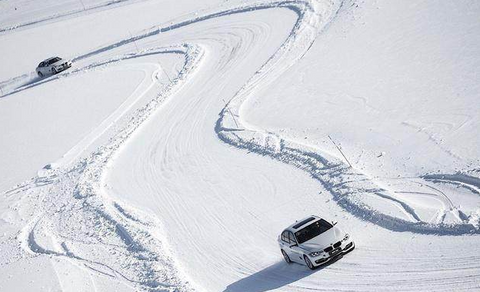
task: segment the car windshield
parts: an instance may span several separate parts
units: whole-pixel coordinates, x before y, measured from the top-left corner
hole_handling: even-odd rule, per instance
[[[323,219],[320,219],[320,220],[313,223],[307,226],[295,233],[295,235],[299,244],[300,244],[309,240],[323,233],[333,227],[333,225]]]
[[[52,64],[62,59],[58,57],[56,57],[52,59],[49,61],[49,64]]]

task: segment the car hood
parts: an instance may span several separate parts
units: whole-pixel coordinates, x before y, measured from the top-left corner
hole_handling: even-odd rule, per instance
[[[322,250],[327,247],[343,239],[345,235],[345,231],[344,233],[339,227],[333,226],[332,228],[321,234],[301,244],[302,247],[310,251],[315,251]]]

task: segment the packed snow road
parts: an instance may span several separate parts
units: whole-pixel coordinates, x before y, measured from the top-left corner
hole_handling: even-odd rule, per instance
[[[235,94],[239,96],[238,90],[247,80],[239,80],[238,58],[252,66],[251,73],[263,64],[264,60],[258,61],[258,47],[254,47],[239,56],[237,43],[247,46],[258,45],[266,52],[265,43],[251,44],[253,37],[238,33],[229,34],[228,38],[219,33],[220,37],[203,37],[201,43],[208,46],[209,58],[204,61],[199,77],[191,83],[162,110],[123,151],[113,165],[106,182],[112,195],[158,215],[169,228],[168,241],[174,244],[173,252],[192,281],[208,291],[266,291],[279,288],[288,291],[324,290],[435,290],[461,288],[456,280],[458,275],[465,275],[471,280],[464,283],[466,288],[478,286],[478,266],[474,261],[476,251],[467,249],[477,239],[450,237],[451,242],[466,252],[467,261],[456,259],[464,264],[462,271],[441,268],[445,250],[430,248],[443,242],[444,237],[413,234],[409,236],[399,235],[357,220],[336,205],[330,192],[300,172],[267,159],[251,156],[256,150],[254,138],[247,140],[250,144],[244,148],[251,151],[242,153],[223,144],[212,130],[214,124],[219,132],[217,113],[222,111],[225,101]],[[276,242],[272,241],[285,226],[301,214],[341,214],[346,227],[361,242],[357,250],[333,265],[312,274],[301,267],[289,267],[282,263]],[[418,228],[420,232],[449,233],[449,228],[430,226],[433,230],[402,222],[396,223],[381,215],[379,220],[384,218],[388,227],[406,230]],[[224,110],[221,115],[231,119],[226,127],[237,138],[247,130],[239,128],[237,111]],[[268,78],[282,72],[281,68],[264,77],[260,86],[268,86]],[[215,34],[200,24],[193,29],[206,32],[208,36]],[[279,39],[278,23],[269,37]],[[268,157],[268,140],[260,152]],[[250,67],[243,64],[241,71],[245,72]],[[270,137],[257,133],[265,141]],[[242,15],[242,22],[251,16]],[[267,40],[268,44],[276,47],[273,41]],[[284,33],[290,32],[287,26]],[[271,143],[275,146],[274,136]]]
[[[87,85],[95,77],[122,73],[128,95],[108,114],[97,114],[101,122],[81,128],[84,134],[67,139],[80,141],[73,147],[65,141],[63,157],[45,166],[36,176],[4,193],[2,212],[5,233],[2,243],[2,268],[13,272],[2,279],[2,289],[44,290],[48,288],[71,290],[238,291],[348,291],[470,290],[480,288],[478,236],[479,230],[479,181],[474,171],[447,175],[427,173],[387,184],[361,169],[348,167],[339,155],[327,147],[310,144],[293,133],[252,123],[245,116],[267,96],[276,80],[288,74],[300,60],[309,60],[314,41],[340,16],[348,15],[352,3],[321,1],[268,1],[249,4],[226,4],[220,8],[201,10],[160,25],[146,12],[144,25],[141,32],[83,49],[74,56],[75,70],[42,80],[22,81],[24,74],[1,83],[8,91],[3,98],[7,106],[18,96],[39,95],[42,90],[69,84]],[[335,263],[311,272],[303,266],[283,262],[276,240],[281,230],[293,221],[314,213],[337,221],[355,240],[357,249]],[[32,272],[32,282],[18,284],[21,270]],[[147,2],[131,5],[142,11],[151,4]],[[130,11],[124,7],[110,10],[114,19],[116,9],[122,14]],[[35,264],[50,266],[43,271],[34,271]],[[94,87],[114,88],[119,81]],[[266,120],[276,115],[268,110],[263,113]],[[453,185],[462,191],[452,191]]]

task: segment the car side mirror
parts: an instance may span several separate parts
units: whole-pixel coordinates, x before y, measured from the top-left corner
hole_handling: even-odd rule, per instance
[[[332,221],[332,225],[336,226],[335,225],[339,222],[335,221]]]
[[[290,249],[291,248],[299,245],[296,243],[292,245],[290,245]]]

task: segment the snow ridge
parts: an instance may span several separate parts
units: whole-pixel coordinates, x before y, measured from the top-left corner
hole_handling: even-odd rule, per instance
[[[178,276],[179,272],[168,252],[168,248],[162,240],[161,224],[156,219],[108,198],[103,188],[102,181],[108,163],[119,148],[134,132],[162,103],[173,92],[179,89],[187,76],[193,72],[201,59],[203,52],[199,46],[184,45],[180,47],[151,49],[117,58],[116,61],[148,54],[168,54],[182,52],[185,56],[185,63],[177,77],[152,100],[132,114],[126,128],[116,134],[107,145],[103,146],[86,158],[79,161],[68,167],[68,161],[55,168],[48,167],[39,173],[39,176],[9,191],[7,195],[25,191],[34,196],[38,196],[41,202],[39,211],[34,218],[22,231],[19,237],[22,247],[31,254],[41,254],[68,258],[89,269],[109,277],[114,277],[137,289],[153,291],[183,291],[190,290],[189,284]],[[107,62],[102,62],[94,66],[101,66]],[[115,62],[109,59],[108,63]]]
[[[31,221],[23,228],[18,237],[22,248],[32,256],[45,255],[69,259],[80,266],[103,276],[115,278],[135,289],[153,291],[185,291],[194,289],[177,268],[174,260],[170,255],[168,245],[163,239],[161,225],[156,219],[120,202],[113,201],[107,194],[103,180],[109,165],[118,151],[132,135],[162,104],[188,80],[202,60],[203,50],[199,45],[185,44],[174,47],[148,49],[88,65],[82,68],[63,73],[41,80],[35,79],[25,82],[26,75],[2,83],[10,86],[11,90],[7,95],[11,94],[58,79],[85,73],[92,69],[128,59],[154,54],[182,54],[186,57],[184,65],[176,78],[167,86],[156,84],[158,94],[144,106],[128,114],[124,127],[113,134],[108,143],[100,147],[85,158],[78,159],[86,147],[76,147],[61,160],[48,165],[34,178],[21,184],[6,192],[7,196],[23,193],[36,200],[36,212]],[[265,1],[217,11],[164,27],[154,27],[142,33],[77,57],[73,60],[85,59],[144,38],[213,18],[257,10],[282,8],[290,9],[297,13],[298,20],[287,43],[298,42],[297,47],[307,50],[310,44],[300,32],[307,31],[310,38],[317,33],[314,22],[321,18],[320,12],[316,10],[314,2],[300,1]],[[283,66],[291,65],[296,61],[285,59]],[[93,134],[92,140],[99,138]],[[285,50],[286,46],[279,49]]]
[[[30,88],[58,78],[84,73],[93,68],[151,54],[184,54],[185,60],[184,65],[176,78],[166,87],[157,84],[158,94],[144,106],[127,114],[128,120],[121,130],[117,131],[106,144],[100,147],[86,158],[77,159],[78,155],[69,155],[73,160],[65,160],[46,168],[36,177],[8,191],[7,195],[24,192],[38,199],[38,209],[33,219],[27,224],[18,237],[24,250],[33,255],[45,255],[67,258],[81,266],[102,275],[115,278],[138,290],[161,291],[185,291],[194,289],[182,276],[170,254],[167,243],[163,239],[161,225],[156,219],[120,202],[113,201],[107,194],[103,180],[109,165],[119,150],[154,112],[159,109],[166,99],[181,88],[191,77],[202,60],[203,50],[199,45],[183,44],[175,47],[153,48],[92,64],[86,67],[42,80],[34,80],[13,89],[11,93]],[[478,221],[478,216],[463,214],[453,206],[445,212],[456,214],[457,224],[433,224],[423,221],[411,206],[397,199],[393,193],[375,183],[368,175],[346,166],[338,157],[316,148],[283,138],[277,134],[248,124],[242,117],[242,106],[260,87],[265,86],[296,63],[310,49],[318,34],[335,18],[343,2],[329,1],[288,1],[268,1],[243,5],[206,14],[163,27],[154,27],[143,33],[77,57],[76,60],[84,59],[132,42],[213,18],[263,9],[289,9],[297,13],[298,19],[285,43],[250,79],[221,112],[215,130],[219,138],[230,145],[276,159],[306,171],[315,179],[321,182],[332,194],[336,202],[346,210],[359,217],[388,229],[442,235],[446,234],[457,235],[468,233],[480,233],[474,223]],[[382,213],[364,202],[364,195],[373,195],[398,205],[408,219],[400,218]],[[450,179],[465,184],[465,179]],[[16,84],[21,77],[10,80]],[[438,178],[425,176],[425,180]],[[474,187],[478,188],[478,182],[474,181]],[[79,153],[85,149],[80,146]]]
[[[222,141],[238,148],[243,149],[287,163],[308,172],[312,177],[320,182],[333,195],[333,199],[347,211],[362,219],[394,231],[406,231],[426,234],[449,235],[476,234],[480,233],[478,214],[472,213],[468,215],[450,203],[443,209],[438,211],[440,220],[433,222],[420,217],[412,206],[401,200],[391,191],[381,186],[366,174],[348,166],[339,158],[323,150],[281,137],[279,134],[260,128],[250,124],[242,118],[242,107],[260,88],[264,87],[290,67],[306,53],[315,40],[317,33],[326,27],[337,14],[342,5],[333,2],[327,5],[313,1],[309,9],[305,9],[284,45],[266,62],[225,107],[221,112],[215,128],[216,133]],[[400,216],[391,215],[375,208],[366,202],[366,197],[373,197],[377,200],[386,200],[400,210]],[[433,177],[428,175],[418,179],[423,187],[433,188],[426,182]],[[449,198],[438,190],[441,201]],[[448,213],[449,221],[445,221]]]

